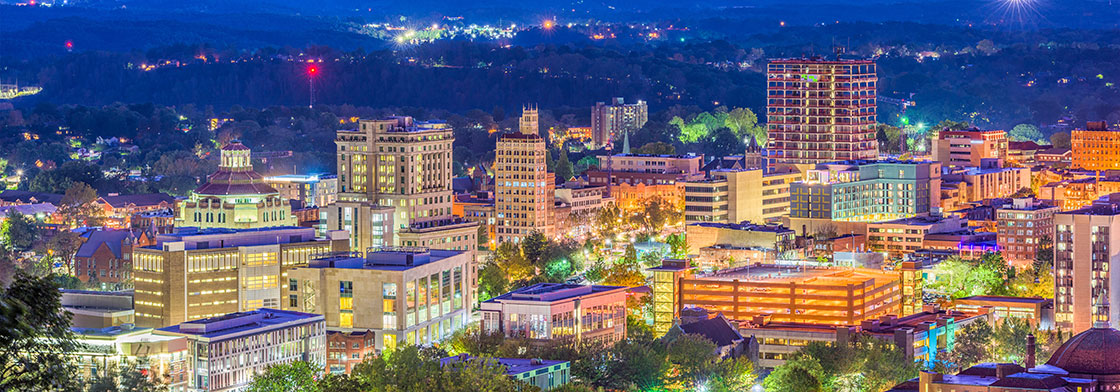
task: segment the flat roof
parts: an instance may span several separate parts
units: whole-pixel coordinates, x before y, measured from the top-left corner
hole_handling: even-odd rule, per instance
[[[688,226],[694,226],[716,228],[744,231],[771,232],[776,233],[783,233],[794,232],[793,230],[779,225],[760,225],[746,222],[742,223],[725,223],[701,222],[688,224]]]
[[[274,329],[286,327],[290,324],[307,323],[324,320],[323,315],[274,309],[263,308],[257,310],[232,313],[220,316],[185,322],[180,324],[157,329],[158,331],[176,334],[191,335],[211,339],[220,339],[234,336],[246,332],[260,330],[256,333]]]
[[[394,271],[402,271],[454,257],[465,253],[465,251],[432,249],[417,247],[384,247],[382,248],[371,248],[364,256],[359,253],[351,252],[341,252],[312,259],[307,268],[323,268],[360,269]]]
[[[513,376],[548,368],[557,365],[568,363],[568,361],[558,360],[529,359],[515,358],[482,358],[465,354],[458,356],[446,357],[441,359],[441,366],[446,366],[452,363],[456,363],[468,361],[481,360],[492,361],[505,368],[505,374],[509,376]]]
[[[1022,297],[1000,296],[981,295],[977,296],[973,296],[960,298],[956,301],[981,301],[1004,302],[1026,303],[1037,304],[1045,303],[1053,300],[1051,300],[1039,297]]]
[[[769,283],[786,282],[809,282],[822,284],[843,284],[863,282],[876,279],[898,280],[897,275],[876,270],[859,268],[804,266],[770,265],[754,265],[718,271],[712,274],[704,276],[696,276],[695,280],[744,281],[757,281]]]
[[[538,284],[517,289],[493,298],[484,302],[491,303],[495,303],[505,301],[518,301],[551,302],[575,298],[583,296],[626,290],[629,287],[623,286],[589,285],[582,285],[558,283],[538,283]]]

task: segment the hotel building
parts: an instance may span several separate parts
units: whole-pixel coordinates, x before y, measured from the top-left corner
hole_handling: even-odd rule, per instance
[[[444,122],[419,122],[410,117],[390,117],[379,120],[359,120],[357,129],[339,130],[336,134],[338,177],[338,201],[320,209],[321,220],[326,222],[325,230],[347,230],[350,234],[350,249],[357,251],[382,246],[422,246],[435,248],[474,251],[477,246],[477,223],[460,220],[452,215],[452,147],[454,139],[453,129]]]
[[[156,328],[219,315],[268,307],[278,308],[285,293],[287,275],[292,268],[307,265],[312,255],[349,249],[344,232],[330,232],[327,238],[316,238],[314,228],[275,227],[271,228],[241,230],[221,229],[190,230],[182,229],[175,233],[157,235],[155,245],[133,249],[135,297],[135,317],[137,325]]]
[[[927,213],[940,206],[941,163],[935,162],[881,160],[877,161],[854,161],[820,164],[806,172],[806,180],[790,184],[790,217],[794,219],[836,221],[841,222],[874,222],[911,217]]]
[[[539,340],[573,339],[579,341],[593,341],[609,345],[626,337],[626,305],[627,287],[619,286],[577,285],[553,283],[541,283],[521,288],[481,303],[482,329],[489,332],[501,331],[506,337]]]
[[[555,175],[547,170],[546,159],[547,152],[544,140],[538,134],[537,112],[536,108],[524,108],[519,132],[505,134],[499,137],[495,152],[496,156],[494,165],[495,177],[495,211],[497,243],[509,241],[518,242],[532,232],[537,231],[549,236],[552,234],[554,221],[553,211],[555,200]]]
[[[828,60],[814,58],[810,59],[771,59],[767,69],[767,120],[770,160],[777,163],[810,164],[838,161],[873,159],[878,158],[878,145],[875,132],[877,89],[876,64],[870,60]]]
[[[415,248],[390,248],[370,250],[366,255],[347,253],[337,254],[312,260],[308,266],[290,271],[285,285],[289,293],[283,304],[284,309],[323,314],[328,327],[334,331],[349,332],[371,331],[375,335],[373,341],[378,352],[391,349],[399,344],[423,345],[436,342],[448,336],[470,321],[471,297],[471,282],[475,279],[471,273],[472,256],[467,252],[461,251]]]
[[[240,391],[245,389],[256,375],[262,373],[270,366],[300,361],[309,362],[315,367],[323,367],[325,363],[326,343],[326,329],[321,315],[269,309],[261,309],[251,311],[234,313],[174,325],[156,330],[155,335],[186,338],[188,345],[188,391]]]
[[[685,222],[739,223],[744,222],[759,224],[777,223],[789,213],[790,199],[790,184],[802,179],[801,173],[795,170],[775,171],[767,171],[760,168],[750,170],[712,170],[710,179],[706,180],[683,182],[685,197]]]
[[[282,198],[301,201],[304,206],[326,206],[335,202],[337,198],[338,177],[332,174],[292,175],[265,177],[265,182],[279,191]]]

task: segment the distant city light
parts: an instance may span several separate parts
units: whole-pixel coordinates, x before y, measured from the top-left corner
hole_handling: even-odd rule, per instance
[[[307,73],[311,76],[316,76],[319,71],[318,67],[313,65],[307,68]]]
[[[545,20],[542,25],[544,29],[549,30],[550,30],[555,27],[555,22],[552,20]]]

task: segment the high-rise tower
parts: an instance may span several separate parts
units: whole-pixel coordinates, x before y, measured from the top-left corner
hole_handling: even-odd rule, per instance
[[[551,236],[553,223],[552,210],[555,202],[554,189],[554,175],[547,170],[546,159],[547,150],[544,139],[539,136],[537,111],[536,107],[524,107],[519,132],[502,135],[497,141],[496,154],[494,166],[495,176],[495,213],[497,242],[512,241],[517,242],[533,231],[538,231]]]
[[[827,60],[815,59],[779,59],[770,61],[767,71],[767,122],[771,162],[780,163],[812,164],[846,160],[875,159],[878,155],[878,146],[875,133],[877,85],[876,64],[869,60]]]

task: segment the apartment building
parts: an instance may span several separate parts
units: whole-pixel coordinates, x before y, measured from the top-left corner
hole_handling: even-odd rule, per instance
[[[941,218],[937,217],[921,216],[867,224],[867,240],[868,250],[886,253],[893,258],[897,258],[907,254],[913,253],[925,247],[926,237],[931,234],[957,232],[965,227],[959,217],[954,216]]]
[[[344,232],[329,232],[325,238],[317,238],[313,228],[287,227],[236,230],[230,229],[180,229],[177,233],[157,235],[154,245],[133,249],[136,325],[157,328],[195,320],[266,307],[278,308],[285,293],[283,283],[291,269],[306,265],[313,255],[349,249]]]
[[[337,200],[338,182],[338,176],[333,174],[318,173],[307,175],[301,175],[295,174],[274,176],[265,178],[265,183],[276,189],[280,193],[281,197],[290,200],[298,200],[305,206],[326,206],[333,203]]]
[[[464,251],[401,247],[372,249],[364,255],[348,252],[313,259],[306,267],[290,271],[286,285],[288,295],[283,303],[284,309],[323,314],[327,327],[334,331],[351,332],[371,331],[377,353],[404,344],[422,345],[440,341],[470,321],[472,270],[472,255]]]
[[[1031,169],[1022,167],[999,167],[997,162],[993,160],[985,160],[981,167],[953,168],[945,171],[942,175],[942,187],[956,187],[967,202],[978,202],[988,199],[1009,197],[1024,188],[1031,188]]]
[[[598,101],[591,111],[591,135],[592,143],[596,148],[609,145],[620,135],[627,132],[632,133],[642,128],[648,120],[648,106],[645,101],[639,100],[631,104],[626,104],[623,97],[616,97],[606,103]]]
[[[1111,274],[1111,262],[1120,256],[1120,236],[1111,236],[1113,232],[1120,233],[1120,194],[1112,194],[1089,206],[1074,211],[1058,212],[1054,216],[1055,325],[1065,331],[1080,332],[1093,328],[1097,323],[1114,327],[1120,323],[1120,307],[1112,307],[1111,303],[1120,303],[1120,291],[1112,289],[1120,286],[1117,275]]]
[[[767,126],[769,141],[770,160],[777,163],[812,164],[837,161],[874,159],[878,157],[878,144],[875,133],[877,94],[876,64],[870,60],[827,60],[819,58],[779,59],[771,60],[767,67]]]
[[[1010,204],[1006,204],[996,210],[997,226],[997,240],[1000,251],[1004,258],[1015,266],[1022,267],[1031,265],[1036,258],[1037,251],[1043,246],[1052,246],[1053,242],[1054,214],[1061,210],[1057,207],[1052,206],[1032,198],[1016,198]],[[1042,243],[1042,238],[1048,238],[1051,242],[1047,244]]]

